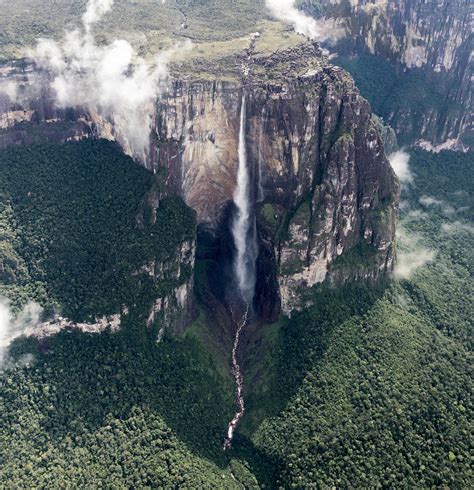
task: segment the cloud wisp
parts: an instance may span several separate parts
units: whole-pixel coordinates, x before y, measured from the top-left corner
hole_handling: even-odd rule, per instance
[[[97,45],[91,32],[93,27],[113,6],[113,0],[90,0],[82,20],[83,26],[65,35],[61,42],[41,38],[34,53],[34,57],[39,65],[53,75],[52,85],[58,107],[84,107],[100,122],[112,124],[114,135],[126,152],[144,161],[149,151],[150,131],[154,113],[154,101],[167,85],[168,77],[167,64],[173,54],[174,50],[164,52],[150,62],[139,56],[129,42],[122,40],[117,40],[107,45]]]
[[[410,156],[406,151],[400,150],[391,154],[388,158],[393,170],[399,179],[402,185],[409,185],[413,183],[414,177],[409,166]]]
[[[451,217],[455,215],[457,211],[452,205],[445,201],[440,199],[435,198],[431,196],[423,195],[419,200],[420,204],[422,204],[426,209],[431,207],[435,208],[439,210],[443,216],[447,217]]]
[[[40,318],[42,313],[42,309],[38,304],[31,302],[27,304],[19,314],[15,317],[12,312],[8,300],[0,298],[0,370],[7,368],[9,364],[8,351],[10,344],[17,338],[25,334],[27,330],[40,324]],[[22,361],[30,361],[32,356],[29,356]]]
[[[444,233],[450,234],[463,232],[466,233],[474,234],[474,226],[469,223],[463,222],[457,220],[457,221],[442,224],[441,229]]]
[[[395,279],[409,279],[418,270],[430,262],[434,260],[436,256],[436,252],[422,245],[418,236],[412,233],[408,234],[402,227],[397,232],[397,236],[399,247],[397,257],[397,262],[394,273]]]
[[[3,94],[7,96],[10,101],[14,103],[17,102],[18,96],[18,89],[17,84],[13,81],[4,81],[0,80],[0,94]]]
[[[331,44],[335,43],[340,39],[345,36],[345,29],[336,23],[336,19],[315,19],[305,14],[295,6],[295,0],[266,0],[266,5],[274,17],[284,22],[290,23],[294,28],[296,32],[304,35],[313,40],[321,42],[327,42]]]
[[[86,32],[90,32],[92,26],[100,20],[105,14],[111,10],[114,2],[114,0],[90,0],[88,4],[87,9],[82,18],[83,24]]]

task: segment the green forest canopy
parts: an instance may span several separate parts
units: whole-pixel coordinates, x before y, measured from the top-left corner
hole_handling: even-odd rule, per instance
[[[395,486],[468,488],[473,485],[469,453],[470,420],[472,416],[472,263],[473,238],[469,223],[472,199],[471,156],[446,152],[436,155],[414,150],[411,161],[415,184],[403,190],[402,225],[419,244],[436,252],[436,259],[415,272],[411,277],[377,289],[360,284],[339,289],[315,288],[316,307],[265,328],[264,341],[252,355],[259,365],[246,365],[247,411],[233,452],[225,454],[221,451],[222,438],[233,409],[233,390],[228,378],[221,376],[212,351],[193,336],[175,338],[168,336],[158,345],[146,341],[130,323],[118,334],[91,335],[65,332],[46,342],[18,341],[11,352],[17,360],[26,352],[35,356],[32,366],[18,365],[0,375],[0,406],[4,423],[0,427],[0,484],[38,486],[97,485],[105,479],[115,486],[194,486],[216,488],[245,485],[250,489],[260,485],[304,488],[317,482],[320,486]],[[15,149],[9,159],[18,166],[2,183],[2,192],[10,192],[10,204],[4,222],[11,224],[2,242],[9,252],[18,251],[20,287],[9,289],[10,295],[29,286],[32,272],[45,266],[38,258],[38,245],[26,257],[19,238],[28,229],[30,243],[42,245],[46,233],[58,232],[65,239],[58,241],[68,248],[67,233],[53,226],[59,209],[63,210],[79,240],[82,225],[98,231],[91,221],[113,219],[111,230],[123,230],[136,213],[142,194],[133,192],[115,172],[120,160],[113,145],[101,142],[61,148],[46,147],[38,153],[40,165],[32,170],[33,182],[21,172]],[[54,202],[54,197],[46,198],[50,176],[64,166],[74,177],[78,160],[84,167],[81,190],[74,206]],[[105,178],[102,204],[108,202],[112,182],[131,199],[119,207],[122,212],[103,215],[97,209],[85,220],[83,213],[97,191],[84,169],[97,179]],[[33,196],[34,206],[29,206],[29,190],[43,188],[46,219],[41,230],[30,223],[24,209],[34,213],[43,200]],[[98,155],[93,162],[111,166],[103,178],[87,167],[87,157],[93,149]],[[165,222],[181,219],[188,223],[185,211],[163,215]],[[144,238],[133,234],[128,238],[155,245],[157,238],[145,233]],[[454,208],[448,213],[442,204],[429,205],[423,196],[429,196]],[[48,284],[56,284],[45,271],[42,284],[49,297]],[[137,166],[137,180],[149,181]],[[64,194],[49,193],[62,201]],[[21,156],[28,162],[29,149]],[[87,199],[89,184],[94,190]]]

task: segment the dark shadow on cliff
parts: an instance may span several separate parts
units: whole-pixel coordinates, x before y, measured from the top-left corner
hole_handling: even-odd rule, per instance
[[[293,315],[291,319],[283,318],[271,325],[255,323],[246,331],[243,341],[243,366],[247,389],[246,398],[247,413],[241,426],[241,432],[250,437],[265,418],[276,416],[284,410],[291,398],[295,395],[308,372],[316,366],[330,344],[335,327],[354,316],[364,315],[381,296],[388,284],[383,281],[378,284],[353,283],[337,287],[321,286],[313,288],[314,306]]]

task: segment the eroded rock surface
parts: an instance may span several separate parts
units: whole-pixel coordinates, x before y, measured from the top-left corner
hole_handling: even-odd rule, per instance
[[[179,195],[197,214],[198,225],[217,231],[228,213],[235,187],[238,164],[238,140],[241,98],[246,93],[247,149],[253,187],[253,201],[257,218],[260,251],[256,299],[259,311],[264,318],[275,318],[283,307],[285,314],[305,306],[305,290],[325,280],[340,282],[355,278],[377,279],[389,273],[393,267],[395,222],[398,197],[398,184],[386,158],[379,128],[365,99],[361,97],[351,77],[342,69],[332,66],[316,44],[308,43],[287,50],[269,54],[258,53],[254,38],[236,63],[242,76],[240,81],[205,80],[175,80],[156,104],[149,157],[145,165],[157,174],[160,191],[154,200],[157,205],[162,194]],[[0,115],[8,120],[8,128],[0,131],[0,146],[31,142],[31,131],[55,141],[86,137],[114,137],[114,128],[80,108],[57,112],[50,97],[37,96],[32,103],[4,102]],[[192,310],[192,283],[190,279],[168,298],[158,298],[150,315],[150,322],[162,311],[166,317],[179,306],[185,313]],[[12,120],[11,111],[22,111],[28,114],[27,126]],[[185,261],[193,272],[194,243],[187,252]],[[151,275],[167,274],[154,264],[149,264]]]
[[[402,110],[387,114],[387,120],[406,140],[415,137],[427,140],[436,145],[471,134],[473,121],[472,115],[473,21],[474,10],[472,2],[467,0],[322,0],[319,15],[334,20],[343,34],[334,49],[340,54],[373,54],[389,60],[399,71],[414,71],[440,95],[439,100],[429,104],[420,116],[415,113],[417,109],[404,107]],[[443,105],[443,98],[447,98],[448,106]]]
[[[167,182],[197,212],[199,224],[218,228],[225,205],[231,201],[236,181],[240,98],[245,91],[247,99],[247,152],[252,174],[261,249],[256,303],[266,309],[266,315],[273,316],[280,302],[286,314],[305,305],[302,291],[328,279],[342,281],[355,277],[377,278],[391,270],[393,263],[393,247],[398,185],[386,158],[380,134],[368,104],[360,95],[351,78],[342,69],[329,65],[317,46],[309,44],[266,57],[253,55],[251,49],[242,59],[244,77],[240,86],[233,82],[176,82],[158,106],[156,132],[157,148],[152,167],[167,169]],[[337,258],[349,253],[363,246],[367,261],[355,261],[351,267],[343,265],[332,271]],[[276,285],[267,279],[272,267],[277,271]]]

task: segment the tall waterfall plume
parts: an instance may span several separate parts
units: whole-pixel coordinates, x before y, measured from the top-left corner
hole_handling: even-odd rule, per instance
[[[232,231],[237,253],[234,263],[234,270],[238,289],[242,298],[247,305],[251,305],[254,296],[256,280],[256,262],[258,251],[256,227],[256,223],[252,198],[253,194],[251,184],[247,159],[246,140],[246,98],[244,93],[242,99],[240,121],[239,144],[238,150],[239,162],[237,180],[237,186],[233,198],[236,208],[236,215],[232,224]]]
[[[237,386],[236,399],[237,411],[228,426],[227,436],[224,442],[224,450],[229,449],[232,445],[235,430],[245,412],[245,406],[243,394],[244,386],[244,381],[238,358],[238,352],[241,333],[247,324],[255,291],[256,279],[256,261],[258,253],[256,226],[252,188],[247,159],[246,142],[246,99],[243,93],[240,118],[239,146],[238,150],[239,162],[237,180],[237,185],[234,195],[234,201],[236,209],[236,214],[232,224],[232,232],[237,252],[234,262],[234,269],[240,301],[245,303],[245,309],[236,321],[230,305],[231,316],[237,328],[233,344],[232,355],[232,373]]]

